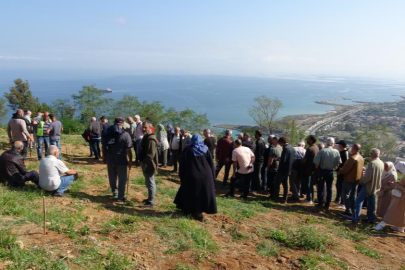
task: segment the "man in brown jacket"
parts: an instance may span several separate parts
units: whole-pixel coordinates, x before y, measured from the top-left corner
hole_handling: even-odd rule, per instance
[[[345,163],[342,168],[338,169],[338,173],[344,176],[344,180],[342,190],[342,195],[346,210],[341,215],[350,219],[352,218],[352,214],[354,211],[354,205],[356,198],[357,192],[357,188],[360,180],[362,176],[364,161],[363,157],[361,156],[359,152],[361,148],[361,144],[354,144],[351,149],[351,153],[348,160]]]
[[[29,138],[32,142],[33,141],[33,137],[28,133],[27,127],[26,120],[23,118],[24,114],[23,110],[19,109],[13,115],[11,120],[9,122],[7,128],[7,133],[9,138],[10,144],[12,144],[17,141],[21,141],[23,143],[24,147],[21,153],[22,157],[26,158],[27,152],[28,140]]]

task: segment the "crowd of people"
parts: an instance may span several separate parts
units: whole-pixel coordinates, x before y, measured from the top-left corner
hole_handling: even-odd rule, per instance
[[[247,201],[250,194],[267,194],[270,200],[280,203],[306,203],[327,211],[330,211],[333,195],[333,185],[335,181],[335,206],[344,210],[339,214],[356,224],[360,222],[361,210],[363,206],[367,207],[367,218],[361,221],[375,224],[377,215],[382,221],[375,226],[375,230],[381,230],[389,223],[395,231],[404,232],[405,222],[405,177],[398,182],[398,173],[405,173],[405,162],[392,163],[380,161],[380,150],[375,148],[369,153],[370,161],[365,169],[365,159],[360,155],[361,145],[356,143],[349,148],[346,142],[342,140],[335,144],[334,138],[327,138],[325,144],[317,143],[316,136],[310,135],[305,140],[298,142],[296,146],[290,144],[286,137],[269,136],[266,142],[260,129],[255,131],[253,140],[248,132],[239,134],[236,139],[232,140],[232,130],[225,130],[224,135],[217,141],[208,128],[203,131],[204,139],[198,134],[191,135],[187,129],[159,124],[155,130],[149,118],[142,121],[139,115],[125,119],[121,117],[115,118],[112,124],[103,116],[99,121],[93,116],[83,136],[89,143],[91,156],[106,163],[111,191],[114,198],[119,202],[126,202],[125,189],[132,166],[141,167],[149,197],[144,202],[144,207],[154,207],[156,198],[155,176],[159,166],[163,168],[172,167],[174,172],[179,174],[180,187],[174,201],[178,208],[197,219],[202,220],[202,213],[212,214],[217,212],[215,182],[224,167],[222,189],[230,189],[225,197],[234,198],[236,188],[242,193],[241,198]],[[52,113],[38,113],[37,117],[31,119],[31,112],[27,111],[17,110],[8,124],[7,133],[13,148],[4,152],[0,157],[0,180],[15,186],[23,186],[27,181],[31,181],[43,189],[51,192],[55,196],[62,196],[79,174],[66,166],[62,160],[60,137],[63,130],[62,124]],[[39,172],[27,171],[24,162],[29,149],[37,148],[37,156],[40,161]],[[45,144],[45,159],[42,153]],[[133,159],[132,147],[136,155]],[[284,189],[280,195],[280,186]],[[315,200],[314,186],[317,192]]]

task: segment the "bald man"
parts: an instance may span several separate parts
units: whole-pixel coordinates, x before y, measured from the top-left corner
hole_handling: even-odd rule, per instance
[[[5,182],[13,186],[24,186],[27,181],[30,181],[38,185],[39,174],[35,171],[27,171],[26,167],[24,163],[24,159],[21,154],[23,150],[24,146],[23,142],[19,141],[15,141],[11,150],[5,151],[0,157],[0,182]]]

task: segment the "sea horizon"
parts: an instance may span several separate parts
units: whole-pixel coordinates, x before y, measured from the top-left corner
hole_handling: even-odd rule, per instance
[[[179,110],[189,108],[201,113],[206,113],[212,126],[221,124],[242,125],[255,125],[248,113],[249,108],[254,105],[253,99],[258,96],[263,95],[273,98],[279,98],[283,103],[277,118],[293,115],[312,114],[323,114],[334,109],[331,105],[316,104],[315,101],[339,98],[344,98],[349,100],[339,100],[333,103],[345,105],[356,105],[353,101],[376,102],[385,102],[402,100],[398,95],[405,95],[405,83],[395,80],[359,78],[336,76],[308,76],[294,77],[290,76],[266,78],[260,77],[224,76],[216,75],[130,75],[94,76],[74,78],[60,74],[56,77],[45,78],[35,75],[22,77],[23,80],[28,80],[34,96],[38,97],[40,101],[49,103],[58,98],[67,98],[81,90],[83,85],[94,85],[100,89],[112,88],[112,93],[105,95],[114,99],[119,99],[126,94],[137,96],[140,101],[160,101],[166,108],[173,107]],[[0,76],[0,93],[2,97],[13,85],[14,75],[4,75]]]

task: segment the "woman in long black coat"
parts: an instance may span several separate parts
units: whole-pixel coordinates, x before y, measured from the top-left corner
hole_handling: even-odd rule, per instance
[[[215,174],[215,169],[212,157],[208,149],[204,144],[200,134],[192,135],[191,145],[183,150],[180,160],[180,168],[179,173],[181,184],[175,199],[174,202],[178,208],[182,210],[186,214],[192,214],[194,218],[202,221],[203,219],[202,213],[213,214],[217,213],[217,208],[214,184]]]

